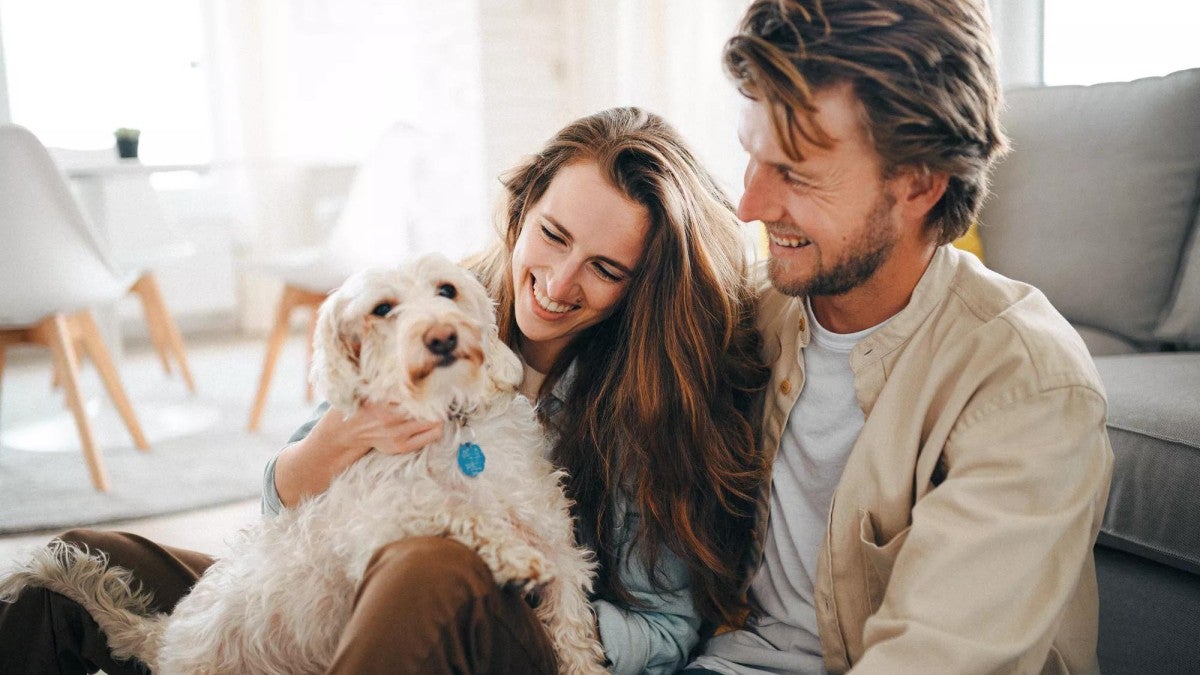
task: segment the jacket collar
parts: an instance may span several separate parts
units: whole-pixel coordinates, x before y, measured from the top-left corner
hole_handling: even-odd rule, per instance
[[[908,341],[934,310],[943,302],[956,275],[962,255],[968,255],[949,245],[941,245],[935,252],[927,268],[916,285],[906,306],[882,327],[857,345],[851,354],[851,366],[855,373],[884,357]]]

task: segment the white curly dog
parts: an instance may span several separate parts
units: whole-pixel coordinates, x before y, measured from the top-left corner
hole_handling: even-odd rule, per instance
[[[563,475],[545,459],[545,440],[528,400],[514,393],[524,373],[517,357],[498,339],[492,304],[480,283],[465,270],[436,254],[397,270],[369,270],[355,275],[327,299],[320,310],[312,378],[335,408],[329,414],[347,414],[363,401],[392,402],[414,419],[445,421],[443,439],[411,454],[393,455],[371,452],[334,480],[327,491],[241,532],[230,553],[211,566],[171,614],[147,615],[149,598],[121,568],[109,568],[102,557],[59,542],[39,551],[0,581],[0,597],[15,598],[23,586],[44,586],[81,604],[98,621],[116,658],[137,657],[158,674],[321,673],[330,663],[370,556],[388,542],[416,536],[445,536],[471,547],[491,569],[497,584],[541,589],[537,615],[547,628],[562,673],[601,673],[603,659],[588,598],[595,566],[591,555],[575,544],[568,505],[560,486]]]

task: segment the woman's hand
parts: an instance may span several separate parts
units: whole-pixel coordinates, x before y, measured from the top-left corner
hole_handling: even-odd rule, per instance
[[[415,451],[442,437],[442,422],[417,422],[396,412],[390,404],[370,403],[361,405],[349,418],[333,409],[322,416],[308,436],[285,449],[275,463],[275,486],[284,507],[292,507],[304,498],[324,492],[335,477],[372,449],[388,454],[403,454]]]

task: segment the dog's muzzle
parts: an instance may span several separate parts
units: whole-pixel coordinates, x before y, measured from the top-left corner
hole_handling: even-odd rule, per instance
[[[458,346],[458,335],[454,327],[447,324],[438,324],[429,328],[423,335],[423,341],[426,349],[437,358],[437,367],[445,367],[453,364],[456,360],[455,351]]]

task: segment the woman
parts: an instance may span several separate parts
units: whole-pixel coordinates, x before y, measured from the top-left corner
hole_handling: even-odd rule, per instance
[[[674,672],[699,640],[703,624],[736,623],[744,611],[742,560],[752,535],[753,495],[766,476],[757,446],[758,394],[769,373],[759,357],[738,224],[728,201],[671,128],[655,115],[625,107],[604,111],[569,124],[541,151],[506,176],[507,202],[500,243],[472,264],[498,303],[501,335],[527,363],[523,391],[538,403],[538,414],[553,437],[553,459],[567,470],[580,539],[597,552],[600,565],[594,604],[603,645],[615,672]],[[332,672],[554,672],[553,654],[525,598],[491,584],[487,570],[472,552],[449,540],[430,538],[393,543],[380,550],[370,562]],[[348,418],[318,413],[268,467],[263,509],[271,513],[324,490],[335,476],[371,449],[383,452],[416,452],[440,433],[440,426],[413,423],[380,406],[367,406]],[[203,568],[206,560],[124,535],[73,531],[63,537],[117,552],[166,605],[185,593],[187,576]],[[10,644],[8,615],[19,609],[45,623],[70,613],[61,600],[23,597],[0,617],[0,645]],[[94,653],[71,657],[118,669]],[[158,574],[171,581],[166,592],[157,589]],[[149,578],[142,572],[142,559],[152,560]]]

